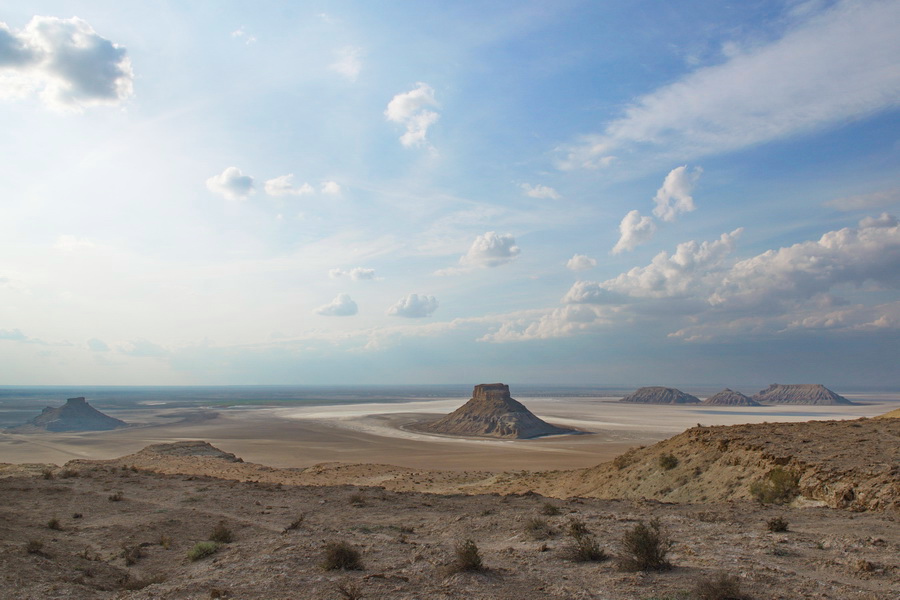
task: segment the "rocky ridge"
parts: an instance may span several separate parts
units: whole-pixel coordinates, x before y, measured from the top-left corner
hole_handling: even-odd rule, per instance
[[[760,404],[742,393],[734,391],[729,388],[725,389],[706,399],[701,403],[705,405],[722,406],[761,406]]]
[[[129,426],[125,422],[107,415],[89,405],[84,397],[69,398],[63,406],[45,408],[40,415],[31,420],[28,424],[13,428],[9,431],[20,433],[25,433],[39,431],[63,432],[102,431],[120,428]]]
[[[784,404],[807,405],[850,405],[855,404],[820,384],[772,384],[767,388],[754,395],[752,399],[761,404]]]
[[[471,399],[457,410],[434,422],[420,425],[415,428],[421,431],[446,435],[520,439],[534,438],[543,436],[576,433],[572,430],[561,428],[545,422],[533,414],[524,405],[510,397],[509,386],[501,383],[475,385]]]
[[[659,386],[650,386],[640,388],[636,391],[620,400],[619,402],[649,404],[691,404],[700,402],[699,398],[676,389]]]

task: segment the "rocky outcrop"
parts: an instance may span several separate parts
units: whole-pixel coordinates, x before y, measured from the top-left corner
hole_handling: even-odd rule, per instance
[[[795,384],[789,385],[773,384],[752,397],[753,400],[762,404],[824,405],[850,405],[855,404],[820,384]]]
[[[674,388],[670,388],[658,386],[641,387],[633,393],[621,399],[620,402],[648,404],[690,404],[699,403],[700,401],[697,397],[683,392]]]
[[[447,435],[521,439],[552,435],[574,433],[574,431],[549,424],[534,415],[524,405],[511,398],[508,385],[500,383],[482,384],[475,386],[472,398],[457,410],[434,422],[422,425],[417,428],[422,431]]]
[[[40,415],[31,420],[28,424],[12,429],[13,432],[24,433],[41,431],[60,432],[75,432],[111,430],[129,426],[125,422],[107,415],[97,410],[88,404],[84,397],[69,398],[63,406],[45,408]]]
[[[716,406],[761,406],[760,404],[742,393],[727,388],[705,399],[701,404]]]

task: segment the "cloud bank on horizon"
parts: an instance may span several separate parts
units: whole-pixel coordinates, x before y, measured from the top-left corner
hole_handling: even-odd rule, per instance
[[[0,25],[0,113],[6,128],[0,211],[0,358],[8,367],[1,384],[404,383],[498,380],[544,383],[764,383],[807,380],[842,385],[900,385],[894,357],[900,353],[900,166],[900,4],[888,0],[770,1],[726,10],[714,0],[693,0],[665,8],[665,36],[639,7],[527,2],[504,7],[462,2],[440,11],[429,5],[387,7],[354,1],[325,15],[302,2],[245,12],[186,5],[164,17],[150,8],[73,5],[75,14],[55,14],[54,3],[39,1],[7,10]],[[167,44],[150,43],[164,30]]]

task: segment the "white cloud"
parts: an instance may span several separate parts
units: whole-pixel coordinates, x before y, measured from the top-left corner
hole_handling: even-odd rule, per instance
[[[422,295],[422,296],[412,293],[401,299],[388,309],[387,315],[409,318],[422,318],[430,316],[438,307],[438,300],[433,296]]]
[[[170,355],[170,351],[159,345],[144,339],[138,339],[119,347],[119,351],[124,354],[135,357],[161,358]]]
[[[4,329],[0,329],[0,340],[15,341],[24,341],[28,340],[27,336],[18,329],[14,329],[8,330]]]
[[[339,293],[329,304],[321,306],[315,312],[320,315],[327,316],[351,316],[358,314],[358,307],[355,301],[353,301],[349,295],[345,293]]]
[[[557,200],[561,199],[561,196],[554,188],[539,184],[534,186],[524,183],[520,186],[527,196],[535,198]]]
[[[75,252],[79,250],[94,248],[96,245],[90,240],[86,238],[81,238],[71,235],[60,235],[57,239],[54,245],[55,249],[65,252]]]
[[[702,173],[702,169],[698,167],[688,173],[686,165],[675,168],[669,172],[665,179],[663,184],[658,190],[654,199],[656,205],[653,210],[653,214],[664,221],[673,222],[678,214],[695,210],[695,206],[691,195],[694,185]]]
[[[506,319],[496,331],[484,335],[479,341],[499,343],[506,342],[519,342],[540,339],[549,339],[567,337],[588,331],[611,323],[610,317],[615,311],[595,306],[583,305],[568,305],[547,311],[536,319],[530,315],[517,318]]]
[[[249,34],[246,30],[245,26],[241,26],[240,28],[230,33],[233,38],[242,39],[245,41],[246,45],[250,45],[256,42],[257,38],[253,35]]]
[[[334,181],[324,181],[321,185],[321,193],[328,195],[340,195],[342,190],[340,185]]]
[[[88,349],[94,352],[104,352],[110,349],[108,345],[104,342],[96,338],[92,338],[85,343]]]
[[[596,267],[598,263],[596,259],[580,254],[575,254],[572,258],[567,261],[566,266],[569,269],[573,271],[579,271],[588,270]]]
[[[620,238],[611,251],[614,254],[618,254],[624,251],[631,251],[638,245],[645,243],[651,239],[656,230],[656,226],[651,216],[642,216],[638,210],[632,210],[623,218],[619,226]]]
[[[348,277],[353,280],[371,280],[375,279],[375,270],[370,268],[357,267],[347,270],[336,268],[329,270],[329,277],[333,279]]]
[[[46,106],[58,110],[79,110],[86,106],[118,104],[132,95],[134,77],[126,49],[97,34],[88,23],[79,18],[62,19],[54,17],[35,16],[22,31],[14,32],[4,23],[0,23],[0,97],[16,97],[37,93]]]
[[[419,82],[416,88],[408,92],[397,94],[389,103],[384,113],[388,120],[406,126],[406,131],[399,140],[405,147],[425,145],[428,128],[439,120],[439,114],[425,108],[438,106],[434,96],[434,90],[427,84]]]
[[[570,147],[562,168],[598,168],[607,165],[612,156],[633,153],[646,162],[646,149],[664,159],[697,157],[724,152],[839,125],[900,105],[900,74],[896,57],[900,55],[900,4],[894,0],[842,0],[808,18],[776,41],[737,53],[722,64],[698,69],[685,77],[637,99],[621,117],[607,124],[602,134],[585,137],[583,141]]]
[[[520,254],[520,249],[516,244],[514,237],[509,234],[499,235],[495,232],[491,231],[477,237],[466,254],[460,260],[461,264],[471,267],[496,267],[507,263],[515,259]]]
[[[900,187],[871,193],[833,199],[823,203],[827,206],[842,211],[851,211],[876,208],[885,207],[900,203]]]
[[[341,49],[337,52],[337,60],[328,67],[351,81],[355,82],[362,68],[361,56],[363,49],[355,47],[349,46]]]
[[[236,201],[246,199],[250,194],[254,193],[254,178],[247,175],[243,175],[239,168],[232,166],[226,168],[221,174],[211,177],[206,180],[206,185],[209,190],[214,193],[220,195],[229,200]]]
[[[589,281],[577,281],[569,290],[560,301],[564,304],[611,304],[615,302],[613,294],[600,283]]]
[[[293,179],[294,175],[288,174],[268,180],[264,183],[265,192],[269,195],[274,196],[297,195],[296,196],[315,194],[315,190],[310,184],[304,183],[298,187],[294,187]]]

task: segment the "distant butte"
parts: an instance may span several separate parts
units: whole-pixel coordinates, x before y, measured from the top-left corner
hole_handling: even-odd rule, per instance
[[[701,403],[705,405],[724,406],[761,406],[761,404],[741,393],[727,388],[706,399]]]
[[[103,431],[116,429],[129,426],[125,422],[107,415],[97,410],[88,404],[84,397],[69,398],[63,406],[45,408],[40,415],[31,420],[28,424],[14,428],[10,431],[23,433],[40,431],[61,432]]]
[[[820,384],[795,384],[789,385],[773,384],[752,397],[752,399],[762,404],[822,405],[853,405],[854,403],[832,391]]]
[[[641,387],[633,393],[621,399],[620,402],[646,404],[693,404],[700,403],[699,398],[676,389],[659,386]]]
[[[457,410],[434,422],[417,426],[418,430],[447,435],[485,437],[512,439],[524,439],[552,435],[577,433],[573,430],[561,428],[547,423],[536,416],[519,402],[511,398],[508,385],[500,383],[476,385],[471,399]]]

